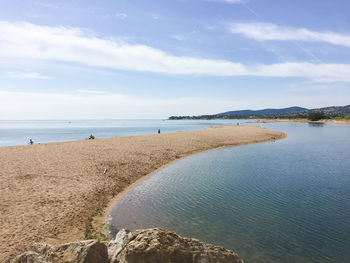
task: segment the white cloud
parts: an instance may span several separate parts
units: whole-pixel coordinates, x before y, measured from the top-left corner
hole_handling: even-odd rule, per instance
[[[323,32],[313,31],[303,28],[298,28],[279,26],[275,24],[265,23],[233,23],[229,25],[229,32],[237,34],[241,34],[246,37],[261,41],[275,40],[276,41],[286,41],[290,40],[299,41],[312,41],[329,43],[335,45],[339,45],[347,47],[350,47],[350,34],[343,34],[327,31]]]
[[[6,72],[5,71],[4,76],[12,78],[27,79],[49,79],[52,77],[44,75],[43,75],[39,73],[33,72]]]
[[[114,15],[116,16],[116,17],[123,20],[127,18],[129,16],[125,13],[118,13]]]
[[[78,89],[77,92],[81,93],[90,94],[110,94],[110,93],[105,91],[91,90]]]
[[[76,28],[56,27],[39,26],[28,23],[16,23],[0,22],[0,57],[27,58],[43,60],[53,60],[80,63],[84,65],[117,69],[177,74],[227,75],[229,72],[236,73],[245,73],[244,67],[240,64],[222,60],[213,60],[188,57],[178,57],[170,55],[160,50],[144,45],[136,45],[89,36],[81,30]]]
[[[350,82],[350,64],[322,64],[300,63],[284,63],[267,65],[261,64],[247,65],[235,62],[184,56],[175,56],[158,49],[143,45],[132,45],[125,42],[96,37],[78,28],[38,26],[30,23],[18,23],[0,22],[0,58],[13,59],[30,59],[69,62],[90,67],[99,67],[120,70],[141,71],[159,73],[191,75],[230,76],[251,76],[274,77],[300,77],[318,81],[341,81]]]
[[[256,71],[256,75],[260,76],[283,77],[305,77],[317,82],[331,82],[335,81],[346,82],[350,82],[350,64],[323,64],[301,63],[280,63],[282,64],[265,65],[261,65],[257,67]]]

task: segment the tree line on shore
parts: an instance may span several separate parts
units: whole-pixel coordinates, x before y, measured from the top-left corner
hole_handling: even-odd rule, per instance
[[[336,106],[314,109],[309,109],[297,107],[293,107],[281,109],[267,109],[255,111],[249,110],[237,111],[233,111],[211,115],[185,116],[173,116],[169,117],[169,120],[201,120],[224,119],[287,119],[307,119],[311,121],[318,121],[324,119],[350,120],[350,105],[345,106]]]

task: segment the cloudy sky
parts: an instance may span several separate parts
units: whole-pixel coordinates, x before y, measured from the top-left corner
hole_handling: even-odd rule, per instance
[[[165,118],[171,115],[185,115],[212,114],[230,110],[289,107],[297,105],[310,108],[334,105],[350,105],[350,1],[343,0],[137,0],[2,0],[0,11],[0,119],[153,118]]]

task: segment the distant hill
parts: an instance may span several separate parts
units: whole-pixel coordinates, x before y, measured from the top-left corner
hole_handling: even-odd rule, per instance
[[[295,106],[291,107],[279,109],[273,109],[253,110],[246,110],[232,111],[216,114],[216,116],[259,116],[276,115],[294,113],[306,112],[309,109]]]
[[[324,113],[328,117],[336,117],[340,116],[350,115],[350,105],[345,106],[333,106],[321,108],[309,109],[296,106],[292,107],[277,109],[248,110],[231,111],[210,115],[188,116],[173,116],[169,117],[170,120],[187,119],[233,119],[256,118],[305,118],[311,112],[320,111]]]
[[[346,105],[348,106],[335,106],[320,108],[318,108],[310,110],[311,111],[321,111],[325,113],[328,116],[334,117],[335,116],[341,116],[350,115],[350,105]]]

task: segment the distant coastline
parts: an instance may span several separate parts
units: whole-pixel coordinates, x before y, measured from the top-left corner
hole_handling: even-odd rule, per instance
[[[310,121],[310,120],[305,118],[295,119],[270,119],[266,118],[268,119],[257,119],[249,123],[264,123],[283,122],[295,122],[314,123],[326,123],[345,124],[350,124],[350,119],[340,119],[342,118],[336,119],[324,119],[316,121]]]
[[[295,106],[293,107],[277,109],[248,110],[230,111],[216,114],[208,115],[186,116],[171,116],[167,119],[172,120],[213,120],[218,119],[222,120],[243,119],[267,119],[271,120],[276,119],[280,119],[294,121],[302,121],[306,119],[316,120],[315,117],[319,120],[321,119],[325,121],[329,120],[332,121],[340,121],[339,123],[350,121],[350,105],[345,106],[334,106],[321,108],[309,109]],[[318,115],[320,116],[313,116]]]
[[[246,123],[262,123],[283,122],[295,122],[322,123],[329,123],[346,124],[350,124],[350,118],[345,118],[339,117],[326,119],[322,119],[317,121],[313,121],[306,118],[271,118],[265,117],[267,118],[234,118],[231,120],[250,120]],[[228,119],[226,118],[216,118],[210,119],[200,118],[198,119],[209,120],[219,120]],[[188,118],[184,117],[186,118],[180,118],[181,120],[185,120]],[[176,119],[172,119],[170,120],[174,120]],[[189,119],[193,120],[192,118]]]

